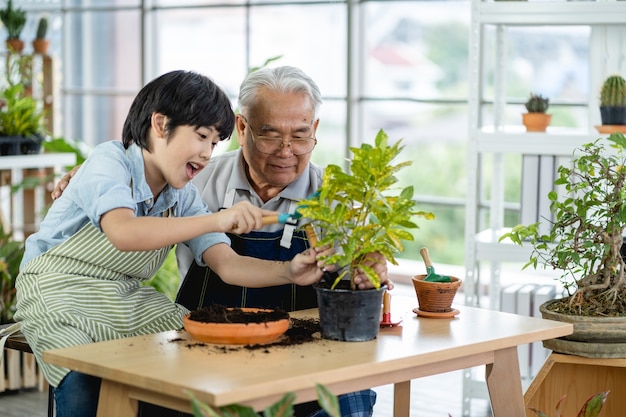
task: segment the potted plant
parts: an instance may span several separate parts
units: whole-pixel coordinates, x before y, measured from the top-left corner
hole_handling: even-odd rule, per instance
[[[364,143],[358,148],[351,148],[353,156],[350,162],[350,173],[343,172],[340,166],[330,164],[325,170],[322,185],[316,194],[301,202],[299,213],[323,232],[319,240],[319,245],[334,245],[338,250],[323,261],[328,265],[335,264],[340,271],[331,283],[316,285],[322,337],[337,340],[357,341],[374,339],[378,333],[379,322],[370,318],[379,318],[383,293],[379,277],[371,266],[375,260],[369,255],[378,251],[388,261],[397,265],[395,254],[404,251],[403,240],[412,241],[414,236],[406,229],[419,227],[413,222],[414,217],[434,218],[432,213],[416,210],[412,186],[398,188],[396,174],[413,162],[409,161],[392,164],[403,148],[400,141],[393,144],[388,144],[388,135],[381,129],[376,136],[374,145]],[[357,290],[353,280],[358,270],[364,272],[374,288],[370,290]],[[363,307],[366,299],[372,307]],[[340,315],[335,317],[329,316],[331,312]]]
[[[607,398],[609,391],[605,391],[594,395],[588,399],[577,413],[577,417],[597,417],[601,411]],[[560,417],[566,400],[567,395],[564,395],[558,402],[555,408],[555,417]],[[548,417],[545,413],[531,407],[530,410],[540,417]]]
[[[525,106],[527,113],[522,113],[522,119],[527,131],[530,132],[545,132],[551,121],[551,115],[546,113],[549,106],[549,99],[539,94],[531,93],[529,99],[526,101]]]
[[[620,75],[615,74],[607,77],[601,88],[600,95],[600,110],[602,125],[626,125],[626,80]]]
[[[8,0],[7,5],[5,9],[0,9],[0,20],[4,25],[7,31],[6,45],[10,52],[20,53],[23,50],[24,44],[20,37],[26,22],[26,12],[23,10],[18,8],[14,8],[12,0]]]
[[[34,53],[39,54],[46,55],[49,46],[49,42],[46,38],[48,26],[48,18],[44,16],[39,19],[37,28],[36,32],[36,36],[32,43]]]
[[[617,132],[584,145],[576,151],[572,164],[559,167],[555,185],[563,188],[549,193],[550,209],[554,219],[548,234],[540,235],[538,227],[539,223],[514,226],[510,232],[503,235],[500,240],[509,239],[518,245],[532,245],[530,260],[523,267],[543,265],[561,271],[560,281],[567,292],[566,297],[544,303],[540,308],[544,318],[574,323],[574,334],[564,338],[545,341],[544,345],[548,348],[560,352],[595,358],[602,357],[626,357],[626,266],[621,251],[626,221],[626,139],[622,133]],[[605,144],[610,144],[613,150],[607,150]]]
[[[9,85],[9,86],[0,93],[0,155],[32,154],[40,151],[41,146],[44,136],[44,111],[40,107],[38,102],[31,96],[24,95],[24,85],[20,83]]]
[[[24,251],[24,243],[13,239],[11,232],[6,230],[0,220],[0,324],[10,323],[13,322],[13,315],[15,311],[16,296],[15,283]]]

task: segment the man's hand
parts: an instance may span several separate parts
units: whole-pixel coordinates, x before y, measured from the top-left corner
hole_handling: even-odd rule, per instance
[[[55,200],[60,197],[72,178],[76,173],[80,167],[80,165],[77,165],[70,171],[63,176],[56,185],[51,194],[52,199]]]
[[[368,262],[380,278],[381,285],[387,285],[389,291],[395,287],[393,283],[388,277],[387,261],[381,253],[377,252],[373,252],[368,255]],[[372,284],[364,273],[359,273],[354,279],[355,284],[357,285],[359,289],[364,289],[373,288]]]

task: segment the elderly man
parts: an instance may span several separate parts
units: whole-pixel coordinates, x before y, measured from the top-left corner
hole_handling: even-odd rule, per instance
[[[240,149],[212,158],[208,165],[194,180],[210,210],[214,212],[244,200],[265,209],[288,213],[294,212],[299,201],[317,190],[322,181],[323,169],[310,162],[311,154],[317,142],[316,133],[319,122],[318,111],[322,102],[320,92],[315,82],[298,68],[284,66],[257,70],[249,74],[241,85],[238,104],[240,111],[236,118],[236,130]],[[180,272],[184,277],[176,301],[191,309],[215,303],[235,307],[279,307],[289,311],[318,307],[314,288],[291,285],[267,288],[248,288],[226,284],[213,271],[195,264],[187,248],[180,244],[177,249]],[[262,230],[243,235],[230,235],[232,248],[238,253],[270,260],[287,261],[308,247],[306,236],[292,224],[268,226]],[[376,394],[371,390],[339,396],[342,416],[371,416]],[[309,415],[311,411],[319,408],[314,402],[295,407],[297,415]],[[383,261],[374,266],[384,282],[386,279],[386,265]],[[361,286],[369,285],[365,277],[360,277]],[[326,415],[320,410],[312,415]]]
[[[318,111],[322,102],[320,92],[314,81],[298,68],[284,66],[275,68],[264,68],[250,73],[241,85],[239,99],[240,113],[236,115],[236,130],[240,149],[214,157],[207,166],[193,181],[211,211],[215,212],[241,201],[248,201],[259,207],[284,213],[293,213],[298,202],[317,190],[322,181],[323,169],[309,161],[317,141],[316,133],[319,122]],[[188,249],[183,245],[177,245],[177,256],[180,274],[184,278],[179,289],[176,301],[192,310],[212,303],[235,307],[255,307],[282,308],[289,311],[317,307],[316,293],[312,287],[286,285],[268,288],[252,288],[229,285],[211,270],[195,263]],[[229,235],[232,247],[237,253],[269,260],[286,261],[308,248],[309,243],[304,233],[293,224],[267,226],[262,230],[243,235]],[[376,395],[371,389],[339,396],[342,416],[372,416]],[[296,416],[324,416],[327,414],[314,402],[296,405]],[[380,261],[373,266],[390,289],[394,286],[387,278],[387,268],[383,257],[378,256]],[[361,288],[372,286],[364,275],[356,278]],[[58,195],[65,182],[63,180],[54,192]]]

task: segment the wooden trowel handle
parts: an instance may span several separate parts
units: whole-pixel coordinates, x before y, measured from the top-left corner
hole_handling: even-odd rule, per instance
[[[430,258],[428,249],[426,247],[422,247],[420,250],[420,253],[424,261],[425,265],[427,268],[432,266],[432,263]]]

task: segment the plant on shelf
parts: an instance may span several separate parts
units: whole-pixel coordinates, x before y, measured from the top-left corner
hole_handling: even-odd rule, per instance
[[[24,251],[24,243],[13,239],[11,232],[6,230],[0,220],[0,324],[9,323],[13,321],[13,315],[15,311],[15,297],[16,293],[15,286],[15,280],[18,274],[20,264]]]
[[[527,131],[532,132],[545,132],[551,121],[552,116],[546,113],[549,106],[549,99],[539,94],[531,93],[529,98],[524,105],[528,113],[522,113],[522,119]]]
[[[45,134],[44,121],[44,111],[41,109],[37,100],[30,96],[24,95],[24,84],[17,83],[9,85],[0,94],[0,155],[38,153]]]
[[[194,394],[188,393],[192,400],[192,409],[194,417],[258,417],[258,414],[250,407],[237,404],[221,407],[217,409],[196,399]],[[264,417],[293,417],[293,405],[296,398],[294,393],[286,393],[281,399],[266,408],[263,413]],[[337,397],[333,394],[322,384],[316,384],[316,390],[319,404],[330,417],[341,417],[339,405]]]
[[[561,271],[560,281],[567,292],[567,297],[550,301],[541,306],[543,316],[554,313],[557,317],[546,317],[572,322],[577,316],[583,319],[591,317],[609,321],[600,333],[583,334],[578,333],[591,330],[590,323],[574,325],[574,335],[561,340],[554,340],[543,343],[548,347],[562,352],[594,357],[622,357],[625,335],[612,333],[626,327],[611,320],[626,317],[626,265],[622,256],[623,235],[626,225],[626,139],[622,133],[618,132],[584,145],[574,153],[575,157],[571,164],[559,166],[555,184],[563,189],[549,192],[550,210],[554,217],[549,233],[541,235],[538,228],[539,223],[514,226],[510,232],[503,235],[500,240],[509,239],[516,244],[533,246],[530,258],[524,267],[532,266],[536,268],[541,265]],[[584,349],[590,345],[579,345],[588,335],[594,343],[593,347],[582,353],[569,351],[569,349]],[[606,341],[611,343],[607,343],[606,350],[596,345]],[[605,144],[610,144],[613,150],[606,150]]]
[[[588,399],[577,413],[577,417],[597,417],[601,411],[608,395],[609,391],[605,391],[594,395]],[[558,402],[555,408],[555,412],[554,417],[561,417],[562,413],[562,409],[565,403],[567,396],[563,396]],[[530,410],[540,417],[550,417],[543,412],[530,407]]]
[[[336,265],[340,272],[328,285],[316,285],[320,310],[320,322],[323,337],[338,340],[369,340],[378,334],[378,324],[368,318],[379,317],[383,293],[379,276],[372,267],[372,253],[379,253],[391,263],[398,264],[394,256],[404,250],[402,240],[411,241],[414,236],[406,229],[419,228],[414,221],[414,217],[435,218],[432,213],[416,210],[412,186],[401,188],[396,185],[398,172],[413,162],[407,161],[392,164],[402,150],[401,141],[389,145],[387,134],[381,129],[376,136],[374,145],[365,143],[358,147],[351,148],[353,156],[350,162],[350,173],[346,173],[337,165],[328,165],[324,172],[322,186],[314,195],[301,202],[298,211],[302,216],[311,220],[311,224],[323,231],[318,245],[333,245],[338,249],[334,254],[325,258],[326,265]],[[341,326],[351,326],[347,323],[325,318],[326,313],[334,308],[325,297],[333,297],[345,312],[355,326],[351,329],[341,327],[332,331],[328,329],[331,322]],[[364,320],[369,320],[371,328],[369,336],[350,338],[345,334],[356,327],[356,321],[359,316]],[[358,271],[363,271],[375,289],[368,291],[358,290],[353,280]],[[373,310],[366,312],[356,299],[370,297]],[[356,312],[349,311],[354,306]]]
[[[615,74],[606,78],[600,90],[600,110],[602,125],[626,125],[626,80],[620,75]]]
[[[22,51],[24,45],[20,37],[26,22],[26,12],[21,9],[13,7],[13,0],[8,0],[7,3],[6,8],[0,10],[0,18],[7,31],[7,38],[6,40],[9,51],[19,53]]]
[[[46,38],[48,27],[48,20],[46,16],[42,16],[39,20],[36,32],[36,36],[32,43],[33,49],[35,53],[45,55],[47,52],[49,46],[49,42]]]

